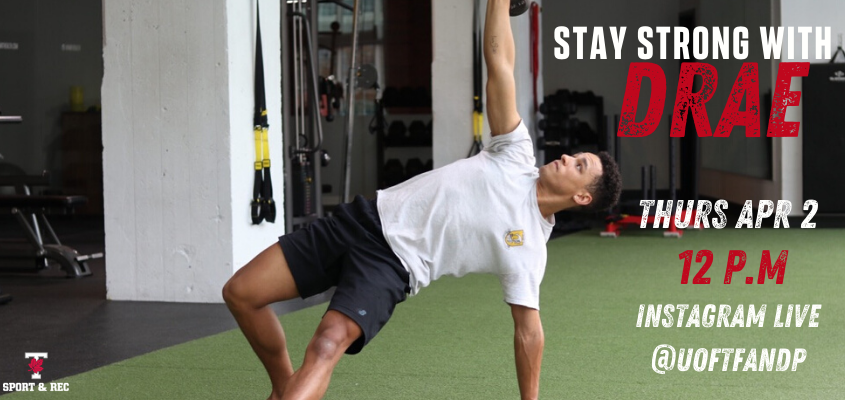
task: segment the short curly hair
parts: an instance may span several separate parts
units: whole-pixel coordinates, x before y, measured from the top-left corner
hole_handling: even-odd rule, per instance
[[[617,164],[607,151],[603,151],[596,154],[601,161],[602,169],[602,174],[594,179],[587,189],[592,194],[592,200],[590,204],[578,208],[577,211],[590,212],[598,212],[607,211],[618,203],[622,189],[622,184],[621,175]]]

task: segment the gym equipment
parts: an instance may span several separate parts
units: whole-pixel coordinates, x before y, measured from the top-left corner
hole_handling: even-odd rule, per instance
[[[411,122],[410,126],[408,127],[409,137],[409,143],[415,145],[422,145],[431,144],[431,138],[428,134],[428,130],[425,123],[420,120],[416,120]]]
[[[829,61],[830,65],[838,62],[843,63],[845,63],[845,50],[843,50],[843,34],[840,33],[838,36],[838,46],[833,55]],[[837,59],[841,54],[842,60],[843,61],[837,61]]]
[[[529,4],[527,0],[510,0],[510,16],[513,17],[521,15],[528,11],[529,8]]]
[[[559,89],[544,98],[538,109],[541,115],[537,127],[538,131],[537,148],[543,150],[544,164],[560,159],[564,154],[573,154],[583,151],[597,152],[607,150],[607,141],[600,132],[607,132],[608,126],[603,110],[603,98],[593,94],[589,95],[571,91],[567,89]],[[589,217],[569,211],[562,211],[555,214],[555,231],[567,233],[591,228],[593,216]],[[576,111],[579,117],[585,116],[594,118],[595,122],[593,126],[575,117]]]
[[[385,115],[384,104],[383,98],[381,99],[378,98],[378,91],[374,100],[375,110],[373,119],[371,119],[368,129],[371,135],[377,135],[377,138],[382,139],[385,135],[386,125],[387,123]]]
[[[414,177],[425,172],[426,172],[425,165],[420,158],[412,158],[407,161],[405,168],[406,180]]]
[[[410,105],[414,107],[422,108],[431,107],[432,103],[432,99],[429,93],[430,92],[428,88],[420,86],[413,89]]]
[[[473,139],[473,143],[468,153],[467,157],[473,156],[481,152],[484,146],[482,142],[484,114],[482,80],[482,70],[483,32],[480,21],[480,16],[481,12],[479,0],[475,0],[474,5],[473,36]],[[514,15],[514,1],[511,1],[511,15]],[[523,4],[526,1],[522,0]]]
[[[538,125],[539,129],[544,131],[549,130],[563,130],[567,131],[572,130],[580,124],[579,120],[575,118],[566,118],[562,119],[556,118],[548,118],[539,121]]]
[[[413,87],[406,87],[398,88],[389,86],[384,89],[381,102],[385,108],[426,108],[431,107],[432,101],[429,88],[423,86]]]
[[[53,196],[33,195],[30,186],[45,185],[49,183],[48,173],[33,176],[27,175],[19,167],[6,163],[0,163],[0,169],[4,174],[0,178],[0,187],[14,187],[16,194],[0,196],[0,209],[9,209],[23,231],[26,241],[0,241],[0,269],[4,271],[21,272],[38,272],[48,268],[54,263],[58,264],[68,277],[78,278],[92,275],[86,261],[103,257],[103,253],[85,255],[79,254],[76,250],[61,243],[46,216],[48,209],[59,209],[68,211],[87,202],[87,198],[83,196]],[[45,242],[42,231],[47,237],[52,242]]]
[[[378,88],[378,73],[374,66],[370,64],[366,64],[361,66],[358,70],[357,75],[357,88],[362,89],[367,89]]]
[[[0,109],[0,124],[13,124],[21,123],[22,121],[22,117],[20,116],[4,116],[2,115],[2,111]],[[4,159],[3,158],[1,153],[0,156],[0,160]]]
[[[842,140],[842,126],[845,122],[842,118],[842,104],[845,104],[845,64],[811,64],[808,76],[803,78],[802,100],[803,105],[803,198],[817,200],[823,207],[824,213],[845,213],[845,187],[831,179],[832,174],[840,174],[845,166],[845,144]]]
[[[383,106],[387,108],[400,106],[401,101],[400,96],[399,89],[392,87],[387,87],[383,92],[381,102]]]
[[[317,69],[316,43],[312,39],[316,33],[312,27],[316,26],[316,3],[296,0],[282,3],[282,21],[290,20],[290,24],[282,24],[282,46],[283,96],[289,96],[282,102],[283,112],[282,125],[286,143],[292,144],[285,154],[289,167],[285,169],[285,212],[286,232],[291,232],[323,216],[321,175],[319,166],[326,165],[330,158],[323,148],[322,114],[325,110],[327,120],[338,92],[331,77],[326,79],[324,91],[319,90],[321,84]],[[324,101],[321,94],[327,95]]]
[[[545,97],[544,99],[544,103],[540,105],[539,110],[542,114],[547,115],[559,114],[563,116],[571,115],[577,112],[578,107],[570,91],[566,89],[560,89],[553,94]]]
[[[642,208],[639,204],[639,199],[627,202],[620,202],[606,219],[606,226],[604,231],[600,232],[600,236],[605,237],[611,237],[615,238],[619,236],[622,229],[630,225],[639,226],[642,219]],[[656,200],[656,167],[653,165],[641,166],[641,200]],[[646,219],[647,224],[654,224],[655,207],[650,208],[650,214]],[[633,211],[629,214],[621,211]],[[648,181],[648,189],[646,187]]]
[[[342,0],[319,0],[319,4],[326,3],[331,3],[348,10],[351,11],[353,10],[352,6],[351,6],[347,4]]]
[[[405,174],[404,167],[401,162],[397,159],[390,159],[385,162],[384,167],[384,183],[383,187],[390,187],[402,182],[405,178]]]
[[[622,202],[612,209],[606,219],[605,230],[599,233],[603,237],[618,237],[622,229],[628,226],[640,226],[643,216],[643,208],[639,204],[639,199],[634,201]],[[675,168],[676,138],[669,137],[669,196],[672,201],[673,208],[670,217],[669,228],[663,232],[663,237],[681,238],[684,233],[675,226],[674,219],[678,201],[675,181],[676,177]],[[651,165],[641,167],[641,200],[657,200],[656,189],[656,167]],[[645,224],[653,226],[656,213],[656,207],[651,207]],[[619,137],[616,135],[614,147],[615,156],[617,164],[621,164],[619,144]],[[690,224],[687,228],[693,228],[694,222],[697,218],[697,210],[692,210],[689,217]],[[685,207],[681,211],[681,220],[687,220],[687,211]],[[618,115],[616,115],[614,127],[618,127]],[[646,189],[646,182],[649,182],[648,191]]]
[[[538,127],[543,133],[543,137],[538,139],[538,143],[545,151],[545,159],[549,162],[565,154],[570,154],[580,151],[588,151],[603,150],[608,148],[608,140],[598,132],[607,132],[607,122],[603,112],[603,98],[590,91],[586,92],[572,92],[566,89],[559,89],[553,94],[545,97],[543,102],[539,107],[539,111],[545,117],[538,122]],[[594,118],[594,128],[586,122],[572,116],[577,112],[579,116],[592,114]],[[590,146],[584,149],[578,147]]]
[[[352,43],[349,75],[346,94],[348,103],[346,127],[344,162],[343,166],[344,170],[344,179],[342,183],[342,203],[350,202],[351,161],[354,128],[355,106],[355,100],[354,91],[356,87],[356,80],[358,73],[358,67],[356,69],[358,40],[359,36],[359,12],[360,0],[354,0],[353,13]]]
[[[271,223],[275,222],[276,213],[270,168],[271,164],[270,157],[268,135],[269,124],[267,116],[262,44],[260,22],[260,10],[257,5],[256,49],[255,68],[255,86],[254,93],[255,97],[254,134],[256,160],[254,164],[255,173],[254,178],[253,200],[251,204],[251,218],[253,224],[259,224],[264,220]]]
[[[403,107],[414,107],[414,101],[413,99],[415,95],[415,89],[411,87],[403,87],[398,90],[399,98],[399,102],[396,106]]]
[[[320,115],[325,118],[327,122],[334,122],[335,110],[339,109],[340,105],[340,98],[342,98],[342,91],[334,80],[334,76],[327,77],[319,77]]]
[[[397,121],[392,122],[389,126],[388,130],[387,141],[391,146],[400,146],[408,144],[407,132],[407,128],[403,121]]]

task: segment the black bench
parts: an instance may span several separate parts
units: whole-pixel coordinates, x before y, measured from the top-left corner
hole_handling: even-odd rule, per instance
[[[77,206],[83,205],[87,203],[87,197],[78,195],[68,196],[55,195],[45,196],[19,195],[0,195],[0,208],[37,209],[42,209],[61,208],[71,210]]]
[[[35,272],[48,268],[51,261],[57,263],[68,276],[76,278],[90,276],[91,272],[87,264],[88,259],[103,258],[103,253],[85,255],[79,254],[76,250],[61,243],[46,216],[49,210],[60,209],[69,213],[76,207],[87,203],[86,196],[70,195],[32,195],[29,188],[36,185],[46,185],[48,181],[47,173],[40,175],[14,175],[0,176],[0,186],[15,186],[17,194],[7,195],[0,195],[0,209],[9,209],[23,231],[26,241],[0,241],[0,271]],[[50,241],[45,241],[44,236]]]

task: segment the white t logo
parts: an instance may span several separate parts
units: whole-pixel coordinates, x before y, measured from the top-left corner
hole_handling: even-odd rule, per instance
[[[44,359],[48,358],[48,353],[25,353],[25,358],[28,359],[33,358],[36,360],[38,360],[42,358]],[[40,373],[35,373],[32,375],[32,379],[41,379],[41,377]]]

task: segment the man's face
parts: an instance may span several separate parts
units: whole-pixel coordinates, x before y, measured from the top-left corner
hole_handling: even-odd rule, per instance
[[[592,197],[587,188],[598,177],[602,175],[602,167],[600,159],[593,153],[578,153],[573,156],[566,155],[541,167],[539,171],[542,184],[556,194],[566,196],[574,196],[576,202],[580,205],[585,205],[592,201]]]

